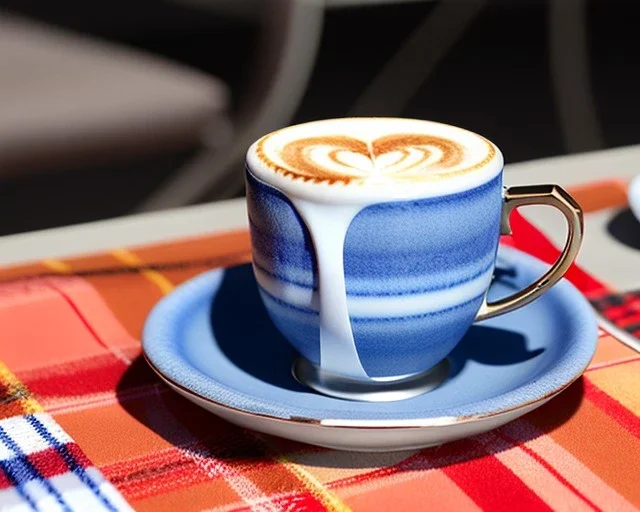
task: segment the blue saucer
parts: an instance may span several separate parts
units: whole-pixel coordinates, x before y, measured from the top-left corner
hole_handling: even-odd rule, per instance
[[[413,398],[394,402],[374,403],[346,401],[318,394],[298,383],[290,372],[297,354],[272,325],[261,302],[250,264],[205,273],[184,284],[157,305],[148,318],[143,335],[143,348],[149,364],[170,386],[189,399],[232,422],[261,431],[305,442],[342,449],[369,450],[407,449],[441,443],[494,428],[539,406],[563,390],[581,375],[594,354],[597,338],[597,325],[590,305],[570,283],[563,280],[537,301],[517,311],[474,325],[449,357],[451,368],[448,380],[435,390]],[[493,300],[529,284],[548,267],[538,260],[512,248],[500,247],[496,276],[488,297]]]

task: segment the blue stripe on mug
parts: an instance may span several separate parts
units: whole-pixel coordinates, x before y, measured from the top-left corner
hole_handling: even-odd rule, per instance
[[[499,175],[477,188],[446,196],[373,205],[362,210],[353,220],[347,232],[344,251],[344,267],[349,315],[358,356],[367,375],[377,377],[415,373],[434,365],[448,354],[471,324],[492,276],[499,237],[502,182]],[[247,168],[248,202],[254,269],[263,301],[274,324],[302,355],[315,364],[320,364],[317,266],[312,242],[303,220],[285,195],[257,178]]]

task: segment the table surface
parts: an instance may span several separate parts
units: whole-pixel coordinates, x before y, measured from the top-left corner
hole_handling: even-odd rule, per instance
[[[637,510],[640,500],[636,469],[640,454],[640,356],[602,328],[595,359],[578,382],[539,409],[501,429],[434,449],[376,454],[338,453],[236,430],[161,385],[143,361],[139,339],[150,309],[177,285],[207,268],[248,261],[248,240],[245,231],[148,249],[114,252],[81,261],[51,263],[22,270],[3,269],[0,339],[4,340],[0,372],[0,504],[23,502],[21,494],[39,503],[69,501],[75,510],[129,509],[124,500],[137,510],[230,510],[265,509],[390,510],[402,502],[406,509],[503,510],[515,501],[527,509],[578,510]],[[64,256],[246,227],[245,203],[240,200],[15,236],[0,240],[0,254],[6,263]],[[565,184],[632,175],[633,164],[640,156],[640,147],[509,166],[507,184],[558,181]],[[635,264],[630,254],[622,254],[595,227],[603,212],[587,216],[587,240],[581,258],[587,265],[597,265],[597,251],[619,258],[612,267]],[[537,354],[517,332],[516,336],[488,336],[505,358],[472,361],[487,367],[530,359]],[[609,295],[597,296],[612,308],[621,328],[635,330],[627,321],[640,322],[636,302],[619,303]],[[537,232],[529,227],[514,239],[542,257],[545,247],[535,243]],[[233,327],[216,333],[229,336],[226,347],[236,346],[239,332]],[[547,232],[558,238],[562,233],[561,222],[548,224]],[[218,322],[226,304],[217,300],[211,315]],[[504,350],[504,342],[516,339],[515,349]],[[19,275],[42,278],[16,282]],[[536,209],[528,214],[543,223]]]
[[[81,254],[97,252],[116,247],[145,245],[180,238],[198,236],[209,233],[247,228],[247,221],[244,199],[232,200],[84,224],[8,236],[0,238],[0,265],[11,265],[49,258],[62,258]],[[611,178],[629,179],[637,174],[640,163],[640,144],[602,151],[536,160],[506,166],[505,185],[544,183],[556,183],[567,186]],[[586,270],[619,290],[640,289],[640,271],[635,279],[629,279],[629,270],[640,266],[640,252],[617,241],[607,233],[607,224],[619,211],[618,207],[587,214],[585,239],[578,261]],[[523,214],[540,228],[558,245],[562,245],[565,231],[564,223],[559,214],[546,207],[530,207],[522,210]]]

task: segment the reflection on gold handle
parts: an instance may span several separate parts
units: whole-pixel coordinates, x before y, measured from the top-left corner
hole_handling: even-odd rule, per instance
[[[502,216],[502,234],[511,234],[509,223],[509,216],[514,209],[526,205],[546,205],[555,207],[563,214],[568,224],[568,234],[566,243],[561,255],[552,267],[536,281],[522,290],[492,303],[487,303],[486,296],[476,318],[476,322],[509,312],[528,304],[540,296],[561,279],[570,267],[577,255],[583,238],[583,216],[581,208],[573,198],[563,189],[556,185],[535,185],[508,188],[504,196],[504,206]]]

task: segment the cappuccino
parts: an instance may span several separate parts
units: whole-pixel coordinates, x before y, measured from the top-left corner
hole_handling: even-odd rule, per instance
[[[294,180],[316,184],[364,186],[396,183],[412,184],[437,181],[488,167],[495,160],[499,159],[495,146],[483,137],[460,128],[427,121],[390,118],[344,118],[307,123],[282,129],[265,136],[252,146],[251,150],[261,169]]]

